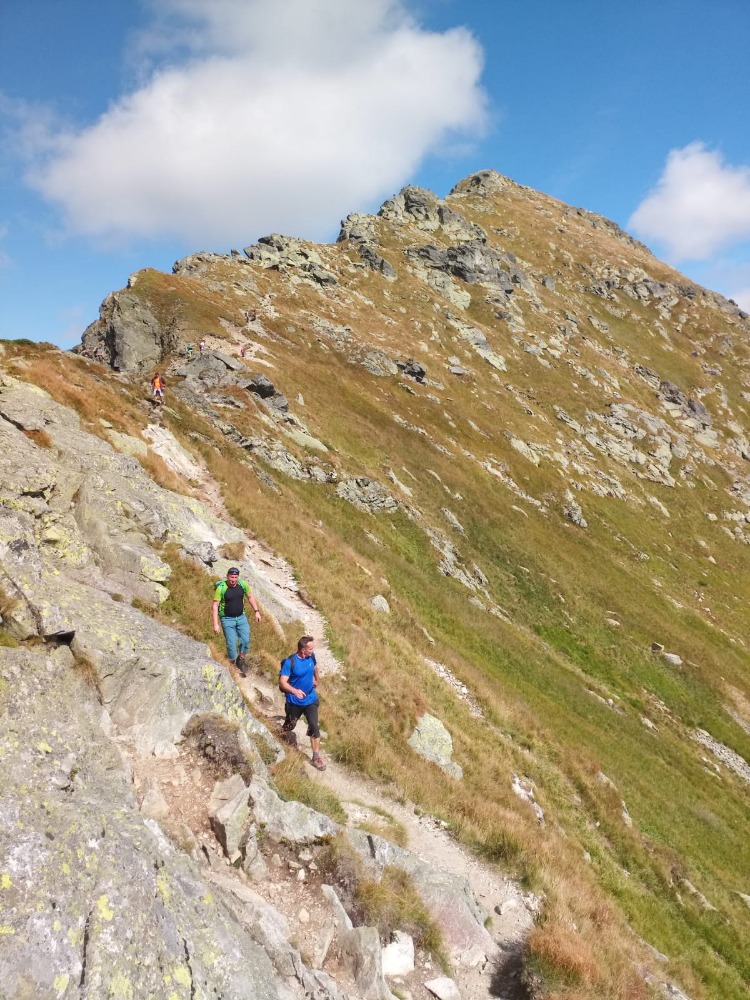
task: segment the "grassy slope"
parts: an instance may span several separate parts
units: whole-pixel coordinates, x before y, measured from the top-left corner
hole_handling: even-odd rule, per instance
[[[581,421],[588,410],[604,413],[613,393],[597,372],[602,367],[619,381],[623,400],[657,413],[653,391],[617,361],[616,348],[690,392],[720,380],[737,420],[744,422],[745,344],[735,342],[728,361],[722,319],[698,301],[669,344],[655,329],[656,309],[621,297],[615,306],[629,315],[614,317],[603,300],[570,287],[564,297],[539,290],[548,313],[525,310],[527,333],[549,338],[569,308],[579,316],[575,363],[599,377],[599,388],[560,361],[547,369],[522,349],[476,291],[465,319],[481,326],[493,348],[508,358],[508,372],[497,375],[446,326],[429,290],[407,273],[400,255],[403,236],[382,227],[383,251],[400,271],[395,285],[367,272],[346,273],[346,283],[373,303],[303,285],[291,287],[269,271],[255,275],[260,293],[272,292],[278,317],[266,321],[276,384],[291,400],[301,391],[308,428],[333,449],[327,459],[342,472],[386,480],[388,468],[413,490],[412,500],[390,489],[420,513],[373,517],[336,498],[333,488],[288,480],[268,469],[261,481],[249,460],[180,404],[165,419],[188,447],[200,453],[221,483],[232,514],[286,556],[331,624],[331,640],[346,662],[346,680],[331,678],[324,693],[325,723],[335,755],[386,782],[453,824],[457,835],[499,862],[517,867],[547,897],[547,913],[532,942],[532,957],[555,995],[637,997],[643,989],[627,955],[643,957],[639,936],[670,957],[667,969],[695,997],[746,997],[750,912],[736,892],[750,892],[746,785],[724,768],[718,773],[689,731],[699,726],[750,760],[750,737],[726,711],[729,688],[750,700],[747,650],[748,551],[704,516],[737,506],[725,493],[735,473],[706,463],[690,474],[696,488],[637,481],[628,469],[599,455],[596,463],[642,503],[578,492],[589,526],[581,531],[560,516],[566,478],[551,459],[534,466],[510,446],[509,434],[557,449],[554,404]],[[577,260],[640,263],[657,279],[674,280],[668,269],[575,220],[562,217],[557,203],[514,192],[473,217],[488,229],[521,234],[506,244],[529,266],[556,274],[559,289],[586,280],[550,243],[569,248]],[[132,432],[146,419],[131,388],[108,384],[96,366],[54,356],[73,382],[51,379],[51,356],[38,351],[26,376],[38,381],[95,423],[92,399],[120,429]],[[411,396],[392,378],[374,378],[311,328],[313,314],[353,327],[355,336],[396,356],[418,356],[445,390],[415,386]],[[429,708],[451,728],[465,781],[456,783],[413,755],[405,743],[416,717]],[[462,584],[438,574],[438,555],[421,528],[426,521],[452,538],[466,567],[476,562],[489,579],[488,590],[511,623],[476,608]],[[209,330],[205,293],[193,296],[194,279],[168,279],[159,295],[179,305],[181,323]],[[422,663],[423,653],[447,664],[477,694],[489,721],[475,720]],[[532,779],[548,820],[544,830],[510,788],[513,773]],[[525,491],[546,502],[546,514],[513,495],[478,463],[492,457]],[[231,292],[210,295],[215,316],[233,317],[241,299]],[[654,639],[684,656],[680,671],[648,653]],[[472,373],[464,380],[452,379],[441,364],[454,353]],[[258,430],[253,403],[231,420],[243,432]],[[392,616],[376,616],[368,602],[379,591],[389,598]],[[685,887],[686,878],[718,909],[706,912]],[[327,250],[331,266],[347,268],[346,247]],[[151,271],[141,293],[152,299],[163,286]],[[585,320],[591,314],[610,324],[609,334],[600,336]],[[721,379],[707,377],[700,363],[724,365]],[[394,413],[430,433],[426,437],[393,421]],[[466,533],[451,528],[442,508],[453,511]],[[669,519],[648,502],[647,493],[670,509]],[[440,240],[412,232],[405,243]],[[471,203],[459,198],[455,207],[470,216]],[[196,429],[215,445],[188,437]],[[634,825],[623,821],[623,800]],[[590,347],[596,339],[611,356]],[[422,627],[437,641],[428,646]],[[705,400],[717,412],[717,396]]]

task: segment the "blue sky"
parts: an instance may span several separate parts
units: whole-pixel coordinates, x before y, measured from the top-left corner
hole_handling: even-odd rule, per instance
[[[444,195],[458,179],[488,166],[539,190],[613,218],[690,276],[750,307],[750,61],[750,1],[741,0],[632,0],[626,5],[593,0],[239,0],[0,0],[0,337],[28,337],[68,346],[76,343],[107,293],[124,285],[130,272],[149,265],[168,271],[175,259],[198,249],[225,251],[273,230],[320,240],[336,238],[339,219],[350,211],[370,211],[406,183],[417,183]]]

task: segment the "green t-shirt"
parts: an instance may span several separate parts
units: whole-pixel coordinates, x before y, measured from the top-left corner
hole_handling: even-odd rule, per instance
[[[251,591],[247,582],[239,578],[236,587],[229,587],[227,580],[220,581],[215,585],[214,600],[219,602],[218,612],[220,617],[237,617],[244,613],[244,596],[250,597]]]

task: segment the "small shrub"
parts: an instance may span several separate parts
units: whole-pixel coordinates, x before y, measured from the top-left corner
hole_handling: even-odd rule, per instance
[[[201,753],[208,763],[215,780],[223,780],[238,772],[247,783],[251,780],[253,773],[252,765],[240,744],[238,724],[217,715],[209,714],[195,715],[187,724],[183,732],[187,742]]]

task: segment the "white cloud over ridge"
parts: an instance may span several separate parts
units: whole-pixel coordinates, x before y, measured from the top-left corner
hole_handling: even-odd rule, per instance
[[[462,28],[439,33],[424,30],[409,15],[403,0],[210,0],[161,0],[162,19],[140,43],[141,52],[160,56],[138,89],[118,100],[93,126],[57,135],[53,148],[27,174],[31,186],[62,209],[68,232],[109,239],[178,237],[196,246],[239,244],[273,229],[316,238],[328,233],[342,215],[392,191],[408,179],[422,159],[457,133],[478,133],[484,122],[485,98],[479,83],[483,53],[474,38]],[[166,37],[178,44],[165,54]]]
[[[627,225],[646,241],[652,240],[664,246],[668,256],[672,261],[704,260],[723,248],[750,239],[750,167],[727,165],[718,151],[709,150],[703,143],[695,142],[669,153],[664,170],[656,186],[639,205]]]

